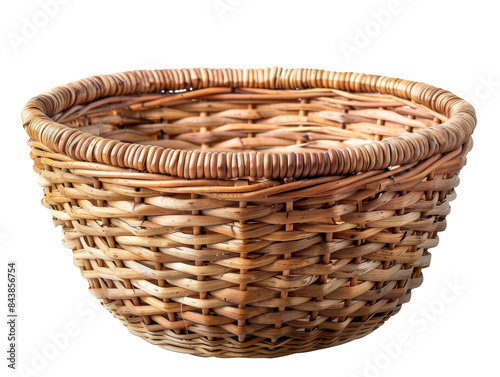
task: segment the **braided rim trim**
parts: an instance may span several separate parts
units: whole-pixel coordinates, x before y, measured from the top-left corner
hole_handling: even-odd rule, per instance
[[[474,109],[469,103],[449,92],[426,84],[400,79],[356,73],[336,72],[313,69],[289,69],[273,67],[262,69],[208,69],[204,68],[156,70],[143,70],[95,76],[57,87],[31,99],[23,108],[22,120],[29,137],[42,143],[55,152],[62,153],[75,160],[102,163],[146,172],[168,174],[190,179],[217,178],[225,179],[244,177],[250,170],[258,178],[273,179],[307,177],[356,173],[425,160],[437,154],[449,152],[458,148],[468,140],[474,131],[477,121]],[[358,92],[388,94],[413,101],[448,117],[447,121],[411,134],[372,142],[361,145],[329,150],[323,153],[209,152],[197,150],[193,151],[122,142],[91,135],[66,126],[50,118],[56,114],[72,106],[84,104],[106,97],[135,94],[157,93],[163,90],[186,90],[185,97],[196,95],[196,90],[207,88],[238,88],[295,89],[324,88]],[[189,166],[201,165],[210,165],[211,169],[200,169],[196,176],[189,174]],[[296,166],[303,166],[305,161],[311,167],[305,171],[298,171]],[[118,152],[129,157],[125,160],[115,158]]]

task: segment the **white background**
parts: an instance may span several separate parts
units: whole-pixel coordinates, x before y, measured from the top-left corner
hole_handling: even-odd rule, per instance
[[[51,0],[2,1],[0,12],[1,70],[1,132],[0,301],[1,323],[6,322],[7,260],[18,262],[18,367],[24,365],[25,373],[11,371],[6,367],[7,325],[0,326],[0,375],[45,376],[166,376],[170,375],[209,376],[276,376],[431,376],[441,373],[457,376],[494,375],[497,370],[499,326],[498,274],[499,258],[497,214],[499,210],[498,176],[500,68],[498,7],[494,1],[392,1],[324,1],[219,0],[193,1],[124,1],[66,0],[44,10],[43,4]],[[339,347],[275,359],[205,359],[166,351],[130,334],[111,314],[93,308],[94,299],[87,291],[87,283],[72,264],[71,251],[61,245],[61,230],[53,227],[50,212],[41,206],[42,191],[37,185],[20,117],[21,108],[30,98],[50,88],[88,76],[137,69],[199,67],[257,68],[275,65],[370,73],[425,82],[451,91],[475,103],[479,122],[474,138],[475,146],[462,173],[458,194],[438,247],[433,250],[432,266],[424,271],[424,285],[413,292],[412,301],[380,329],[364,338]],[[65,330],[71,334],[65,342],[53,340]],[[395,345],[404,336],[408,340],[402,345]]]

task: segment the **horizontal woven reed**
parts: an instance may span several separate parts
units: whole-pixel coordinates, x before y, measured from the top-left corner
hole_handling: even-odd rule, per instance
[[[400,310],[423,280],[421,270],[430,265],[430,249],[438,244],[438,233],[444,229],[460,171],[471,148],[476,119],[473,107],[448,91],[417,82],[365,74],[274,67],[263,69],[193,69],[138,71],[96,76],[55,88],[30,100],[23,110],[23,124],[30,138],[31,156],[43,190],[43,204],[50,209],[55,225],[62,226],[65,246],[73,250],[74,263],[89,282],[90,290],[132,333],[169,350],[203,356],[232,357],[274,357],[338,345],[369,334]]]

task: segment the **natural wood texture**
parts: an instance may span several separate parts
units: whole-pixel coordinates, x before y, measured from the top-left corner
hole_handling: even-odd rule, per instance
[[[32,99],[22,111],[39,183],[44,189],[43,204],[51,210],[55,225],[62,225],[65,245],[73,250],[75,264],[89,282],[91,292],[135,334],[167,349],[203,356],[234,357],[273,357],[333,346],[367,335],[399,310],[410,298],[411,290],[422,283],[421,270],[430,264],[429,249],[438,245],[437,233],[444,230],[460,169],[464,166],[476,120],[474,110],[468,103],[446,91],[425,84],[379,76],[305,69],[198,69],[138,71],[93,77],[61,86]]]

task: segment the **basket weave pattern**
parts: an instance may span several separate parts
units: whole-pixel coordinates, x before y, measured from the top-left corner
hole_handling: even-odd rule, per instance
[[[430,265],[430,249],[438,244],[438,232],[444,230],[460,169],[464,166],[476,120],[472,106],[449,92],[425,84],[379,76],[304,69],[273,68],[248,70],[200,69],[138,71],[93,77],[56,88],[30,100],[22,114],[40,184],[44,189],[43,204],[50,209],[55,225],[62,226],[65,246],[73,250],[74,262],[90,285],[90,290],[132,333],[167,349],[203,356],[234,357],[274,357],[338,345],[370,334],[410,300],[411,290],[422,284],[422,269]]]

